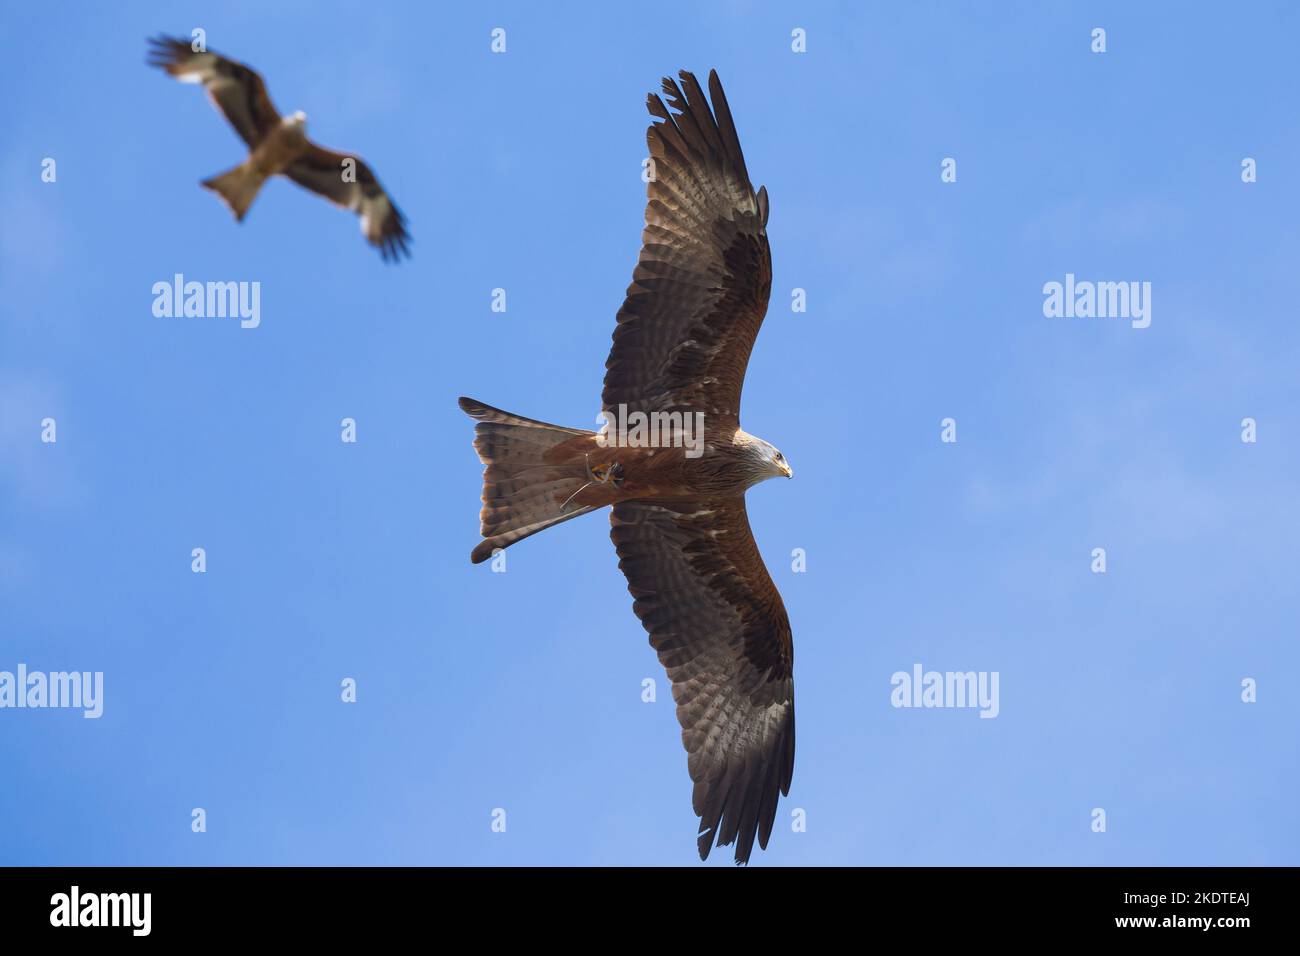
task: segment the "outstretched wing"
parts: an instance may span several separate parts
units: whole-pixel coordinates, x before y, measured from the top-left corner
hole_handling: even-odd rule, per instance
[[[150,39],[149,64],[160,68],[183,82],[202,83],[214,106],[224,115],[251,150],[256,146],[281,119],[270,99],[261,76],[247,66],[212,52],[195,52],[190,43],[179,39],[161,36]]]
[[[410,237],[405,226],[406,219],[379,183],[372,170],[361,159],[314,146],[284,171],[285,175],[302,186],[325,197],[336,204],[357,212],[361,219],[361,228],[368,242],[379,249],[383,258],[397,260],[404,254],[408,256]]]
[[[795,747],[791,629],[781,598],[765,567],[749,527],[743,497],[666,502],[628,501],[613,506],[611,534],[639,616],[671,681],[693,786],[693,808],[702,819],[698,843],[701,858],[707,858],[714,841],[720,846],[735,843],[735,861],[747,863],[756,836],[765,849],[773,824],[779,795],[789,794]]]
[[[668,106],[656,95],[648,97],[648,111],[660,121],[649,126],[646,137],[652,162],[642,249],[616,325],[604,383],[603,406],[608,409],[700,411],[722,420],[738,422],[744,373],[767,307],[771,282],[770,250],[765,230],[768,214],[766,190],[753,191],[725,95],[715,72],[708,76],[713,112],[695,76],[683,70],[680,85],[666,77],[662,83]]]

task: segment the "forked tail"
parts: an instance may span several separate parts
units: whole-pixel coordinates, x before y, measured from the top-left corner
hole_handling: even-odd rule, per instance
[[[595,432],[553,425],[511,414],[462,396],[458,406],[477,421],[474,447],[485,467],[482,492],[481,533],[485,538],[471,552],[471,562],[480,563],[497,551],[544,529],[596,509],[566,503],[589,479],[585,464],[585,452],[590,449]]]
[[[265,181],[265,177],[253,169],[249,164],[245,163],[215,177],[203,181],[202,185],[216,192],[232,211],[238,221],[242,221]]]

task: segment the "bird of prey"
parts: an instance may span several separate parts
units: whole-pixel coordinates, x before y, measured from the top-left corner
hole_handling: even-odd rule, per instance
[[[223,114],[250,150],[247,161],[223,174],[201,182],[217,193],[241,222],[265,181],[280,173],[302,186],[360,215],[362,233],[370,244],[377,247],[385,261],[409,254],[405,219],[368,166],[357,157],[324,149],[309,140],[305,131],[306,115],[300,111],[283,118],[273,105],[260,75],[245,65],[208,51],[195,51],[189,42],[164,36],[150,39],[149,64],[160,68],[183,82],[202,83],[213,105]]]
[[[783,602],[761,558],[747,519],[745,492],[767,478],[792,476],[792,469],[778,449],[741,429],[738,415],[747,362],[767,308],[771,282],[767,192],[752,187],[730,110],[716,72],[708,76],[712,110],[696,77],[683,70],[679,83],[665,77],[662,96],[648,96],[649,185],[641,252],[614,329],[602,396],[605,425],[600,433],[543,423],[461,397],[459,407],[478,421],[474,446],[484,466],[480,542],[470,557],[476,563],[548,527],[611,505],[611,535],[639,617],[672,684],[700,824],[697,841],[701,860],[717,845],[735,845],[735,862],[748,863],[755,838],[766,848],[780,795],[789,795],[795,747],[791,628]]]

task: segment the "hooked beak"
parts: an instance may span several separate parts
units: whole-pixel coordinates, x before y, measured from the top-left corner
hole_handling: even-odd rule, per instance
[[[788,462],[782,462],[779,467],[786,478],[793,478],[793,472]]]

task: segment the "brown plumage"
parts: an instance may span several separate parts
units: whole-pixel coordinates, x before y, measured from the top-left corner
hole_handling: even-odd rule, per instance
[[[305,134],[306,115],[300,112],[282,118],[271,101],[262,78],[249,67],[209,51],[195,51],[189,42],[167,37],[152,38],[149,63],[183,82],[202,83],[214,106],[224,115],[250,150],[248,160],[223,174],[203,181],[202,185],[215,191],[241,222],[267,178],[283,174],[300,185],[360,215],[362,231],[368,242],[378,248],[386,262],[409,254],[405,218],[375,178],[373,171],[357,157],[327,150],[310,141]]]
[[[602,399],[608,425],[601,434],[528,420],[462,397],[460,407],[477,420],[475,447],[485,466],[480,544],[470,554],[474,563],[553,524],[611,505],[611,534],[639,616],[672,683],[700,827],[697,846],[702,859],[716,845],[735,845],[735,861],[747,863],[755,839],[765,848],[773,825],[778,798],[790,789],[794,758],[793,655],[789,618],[759,553],[747,520],[744,493],[760,480],[792,473],[781,452],[739,428],[739,406],[746,365],[767,307],[771,280],[767,194],[752,189],[729,108],[715,73],[708,78],[713,111],[693,74],[681,72],[681,84],[664,79],[664,100],[650,96],[648,142],[653,163],[640,256],[613,334]],[[661,427],[652,441],[636,441],[636,415],[655,416]]]

